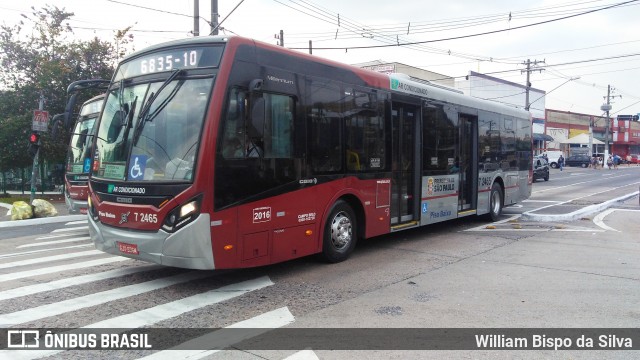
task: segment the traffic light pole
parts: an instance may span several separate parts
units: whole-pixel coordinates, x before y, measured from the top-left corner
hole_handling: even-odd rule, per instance
[[[31,178],[30,200],[29,204],[32,204],[34,199],[35,199],[35,194],[37,183],[37,171],[39,156],[39,145],[37,149],[33,160],[33,164]]]
[[[37,145],[37,149],[33,159],[33,162],[31,178],[30,200],[29,204],[31,205],[35,198],[35,194],[37,183],[37,173],[39,157],[40,147],[40,139],[38,136]],[[41,91],[39,101],[39,109],[40,111],[44,110],[44,96]]]

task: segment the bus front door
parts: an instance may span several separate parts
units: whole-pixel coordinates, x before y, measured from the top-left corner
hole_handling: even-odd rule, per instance
[[[392,166],[391,223],[392,227],[401,227],[410,226],[417,223],[416,209],[416,205],[419,200],[419,195],[416,184],[420,183],[416,180],[416,145],[417,123],[419,108],[418,106],[402,103],[392,102]]]

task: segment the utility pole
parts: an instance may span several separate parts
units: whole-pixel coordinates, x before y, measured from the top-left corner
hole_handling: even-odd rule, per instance
[[[529,58],[524,64],[522,65],[526,65],[526,70],[522,70],[521,73],[526,72],[526,91],[525,106],[525,110],[529,111],[530,107],[530,103],[529,101],[531,84],[530,79],[530,73],[533,71],[541,71],[545,70],[541,68],[535,69],[531,69],[532,64],[535,68],[538,64],[544,64],[546,60],[540,61],[534,60],[532,63]]]
[[[219,14],[218,13],[218,0],[211,0],[211,34],[214,35],[218,35],[218,27],[219,29],[218,22],[218,18]]]
[[[194,0],[194,29],[193,31],[194,37],[198,37],[199,35],[199,0]]]
[[[611,85],[608,85],[607,96],[602,98],[606,98],[606,103],[601,106],[601,110],[606,111],[606,118],[605,125],[606,123],[605,136],[605,151],[604,160],[605,164],[609,155],[609,149],[610,143],[609,139],[610,127],[610,122],[609,113],[612,108],[611,102],[611,98],[617,97],[611,95],[615,88],[612,88]],[[622,95],[616,95],[621,96]]]

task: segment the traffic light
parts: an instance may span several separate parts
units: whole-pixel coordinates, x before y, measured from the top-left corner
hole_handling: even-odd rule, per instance
[[[29,137],[29,141],[30,143],[29,147],[28,152],[31,157],[35,157],[36,154],[40,145],[40,136],[41,135],[36,132],[32,132]]]

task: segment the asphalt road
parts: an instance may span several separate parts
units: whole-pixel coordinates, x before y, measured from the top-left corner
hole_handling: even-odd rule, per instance
[[[532,197],[520,206],[507,208],[501,221],[494,223],[470,218],[382,236],[359,243],[353,256],[346,262],[329,265],[310,257],[266,267],[234,271],[195,271],[162,267],[96,252],[89,240],[85,220],[77,219],[48,224],[0,228],[0,325],[13,328],[188,328],[204,330],[231,327],[282,329],[312,329],[313,343],[300,332],[287,332],[286,344],[297,344],[285,350],[258,350],[250,344],[236,345],[240,349],[223,351],[88,350],[39,352],[8,350],[0,351],[0,358],[50,358],[55,359],[114,358],[131,359],[146,358],[270,359],[507,358],[638,358],[638,351],[597,350],[584,351],[570,350],[433,350],[422,339],[397,331],[377,335],[352,329],[383,328],[508,329],[599,328],[606,335],[619,328],[637,328],[640,321],[640,236],[640,207],[637,196],[640,167],[610,171],[572,168],[564,171],[552,170],[550,182],[535,182]],[[459,346],[443,340],[438,347]],[[363,351],[363,338],[372,342]],[[633,346],[640,349],[636,331]],[[453,331],[445,340],[462,335]],[[560,331],[560,335],[571,337],[573,333]],[[335,328],[348,329],[345,334]]]

